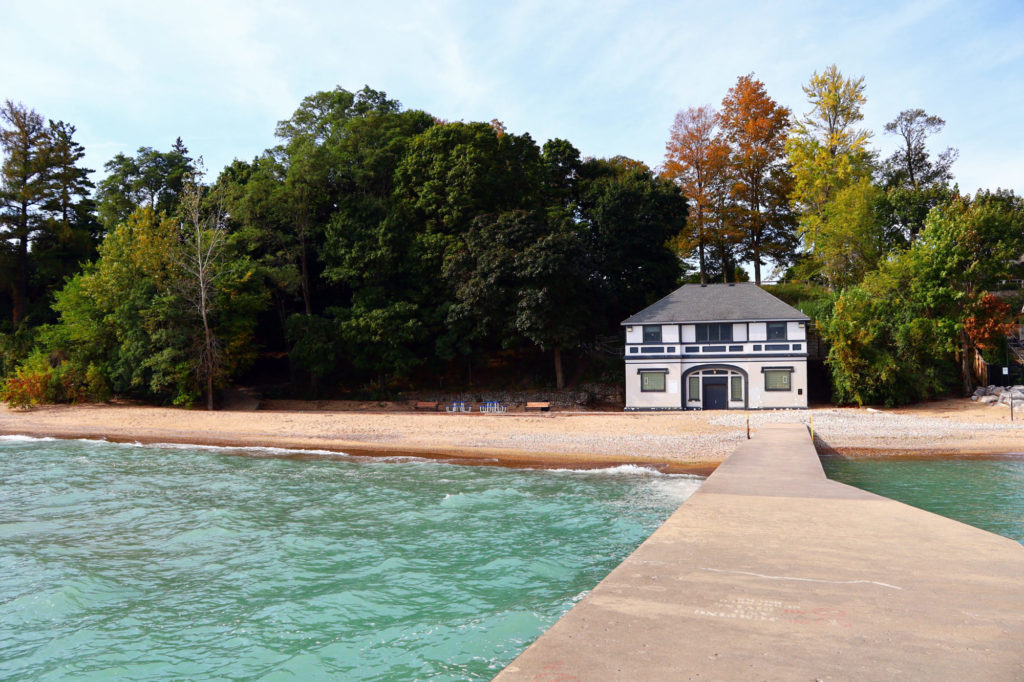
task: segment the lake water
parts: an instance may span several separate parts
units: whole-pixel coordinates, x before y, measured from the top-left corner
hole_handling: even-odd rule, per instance
[[[989,459],[984,458],[931,460],[921,459],[885,459],[881,458],[847,459],[836,457],[822,457],[822,463],[828,477],[1004,536],[1024,543],[1024,457]]]
[[[631,467],[595,472],[559,472],[459,466],[423,460],[281,459],[271,451],[232,451],[0,437],[0,680],[158,680],[463,679],[490,678],[555,621],[625,557],[698,487],[701,479],[654,474]]]

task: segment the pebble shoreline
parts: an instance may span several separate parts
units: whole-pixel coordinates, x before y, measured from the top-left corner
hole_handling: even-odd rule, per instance
[[[1024,453],[1024,419],[1009,422],[1009,409],[985,406],[966,399],[894,410],[843,408],[815,408],[808,410],[637,413],[570,411],[541,414],[511,413],[498,415],[427,413],[405,410],[383,411],[330,411],[240,410],[216,412],[120,405],[52,406],[24,412],[0,408],[0,434],[219,445],[242,448],[255,446],[321,450],[362,455],[408,455],[519,466],[608,466],[621,463],[646,464],[682,471],[689,467],[709,471],[746,439],[747,419],[753,432],[766,423],[813,423],[818,449],[824,454],[882,456],[896,454],[945,456]]]

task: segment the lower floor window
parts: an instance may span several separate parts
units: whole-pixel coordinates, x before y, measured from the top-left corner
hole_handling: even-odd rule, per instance
[[[791,370],[787,369],[764,369],[765,385],[765,390],[772,391],[787,391],[791,390]]]
[[[729,399],[732,401],[743,401],[742,377],[734,375],[730,377],[731,394]]]
[[[641,383],[641,391],[646,392],[664,392],[666,389],[666,372],[658,372],[649,371],[640,373]]]
[[[688,396],[690,401],[700,401],[700,379],[699,375],[691,375],[688,379]]]

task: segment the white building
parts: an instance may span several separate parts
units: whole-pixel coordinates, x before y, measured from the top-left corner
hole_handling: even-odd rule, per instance
[[[626,410],[737,409],[807,408],[807,316],[752,283],[730,284],[687,284],[625,321]]]

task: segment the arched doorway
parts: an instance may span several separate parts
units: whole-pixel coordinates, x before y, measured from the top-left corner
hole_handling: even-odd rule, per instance
[[[742,409],[748,406],[748,374],[740,368],[728,365],[700,365],[683,373],[683,408],[690,409],[717,410],[715,409]]]

